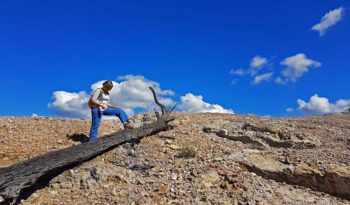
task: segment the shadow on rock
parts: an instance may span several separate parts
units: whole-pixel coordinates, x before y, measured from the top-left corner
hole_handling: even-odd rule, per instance
[[[73,141],[78,142],[84,143],[89,141],[88,135],[87,137],[85,134],[74,134],[72,135],[67,135],[67,138]]]

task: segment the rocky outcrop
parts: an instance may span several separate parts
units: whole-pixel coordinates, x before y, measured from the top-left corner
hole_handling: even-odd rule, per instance
[[[214,133],[218,136],[232,140],[236,141],[240,141],[246,144],[249,144],[258,149],[268,149],[269,147],[282,148],[311,148],[315,147],[320,143],[309,141],[305,135],[306,134],[296,132],[293,130],[285,126],[281,127],[270,125],[261,125],[250,123],[246,123],[235,125],[228,123],[222,123],[221,126],[217,123],[212,124],[203,128],[203,131],[207,133]]]
[[[250,171],[267,178],[275,180],[281,182],[285,182],[290,184],[294,184],[306,187],[331,194],[337,196],[345,198],[350,199],[350,167],[342,167],[335,165],[328,165],[325,169],[321,169],[316,167],[312,167],[305,163],[301,162],[297,164],[284,164],[272,158],[266,157],[259,155],[252,155],[245,158],[241,163]]]

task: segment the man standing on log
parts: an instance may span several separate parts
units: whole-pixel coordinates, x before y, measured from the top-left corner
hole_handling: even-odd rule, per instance
[[[93,141],[97,139],[98,131],[99,126],[102,118],[102,115],[115,116],[116,116],[120,119],[124,126],[124,129],[132,129],[133,127],[130,122],[127,115],[124,110],[120,108],[109,103],[109,98],[110,100],[109,92],[113,89],[113,85],[112,81],[108,80],[103,83],[103,87],[98,89],[94,90],[89,100],[88,104],[91,110],[92,122],[91,128],[90,131],[90,141]]]

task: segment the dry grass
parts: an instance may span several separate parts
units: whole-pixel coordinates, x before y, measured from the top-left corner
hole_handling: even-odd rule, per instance
[[[177,153],[177,157],[182,158],[188,159],[190,158],[194,158],[196,156],[197,152],[193,147],[185,147],[180,149],[178,155]]]

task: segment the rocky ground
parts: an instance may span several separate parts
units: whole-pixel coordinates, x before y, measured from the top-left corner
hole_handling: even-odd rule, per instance
[[[296,118],[267,118],[263,117],[223,114],[183,114],[175,113],[174,129],[166,131],[144,138],[137,144],[126,143],[94,159],[62,173],[50,181],[48,186],[35,192],[26,199],[22,200],[20,204],[153,204],[350,204],[350,114]],[[47,152],[59,149],[86,141],[90,124],[90,120],[38,117],[0,117],[0,167],[4,167]],[[121,124],[116,120],[104,120],[101,125],[100,134],[104,135],[121,129]],[[137,126],[156,119],[152,112],[132,117]]]

